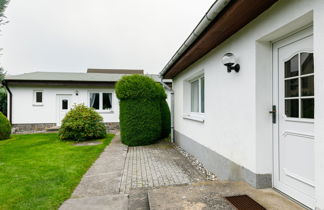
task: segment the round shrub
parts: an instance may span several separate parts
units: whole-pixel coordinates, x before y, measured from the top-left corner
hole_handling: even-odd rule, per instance
[[[125,76],[116,84],[116,94],[120,101],[120,119],[121,139],[124,144],[131,146],[135,146],[151,144],[160,139],[161,133],[161,123],[160,100],[161,100],[160,93],[157,88],[155,81],[148,77],[141,75],[131,75],[129,76]]]
[[[69,140],[82,141],[86,140],[104,138],[106,135],[106,127],[103,122],[103,118],[93,109],[89,108],[82,104],[77,105],[67,113],[62,122],[61,128],[59,130],[59,138],[63,140]]]
[[[1,111],[0,114],[0,140],[2,140],[9,139],[11,134],[11,125],[7,118],[2,113]]]

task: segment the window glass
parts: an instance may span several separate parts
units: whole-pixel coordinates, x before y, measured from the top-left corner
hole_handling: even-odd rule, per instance
[[[99,110],[99,93],[90,93],[90,107],[95,108],[93,109]]]
[[[307,74],[313,73],[314,72],[314,68],[313,53],[301,53],[300,57],[301,61],[301,73],[302,75]]]
[[[299,93],[298,79],[290,79],[285,81],[285,97],[297,97]]]
[[[298,118],[299,116],[299,106],[298,99],[286,99],[285,102],[285,113],[287,117],[293,117]]]
[[[200,80],[201,80],[201,112],[204,113],[205,111],[205,86],[204,88],[205,84],[205,80],[203,76]]]
[[[42,98],[43,100],[42,93],[43,92],[36,92],[36,103],[41,103],[43,102]]]
[[[62,110],[67,110],[68,108],[68,100],[67,99],[63,99],[62,102]]]
[[[314,76],[306,76],[308,77],[303,77],[302,76],[301,81],[302,87],[301,85],[302,96],[314,96]]]
[[[288,61],[285,62],[285,78],[293,77],[294,76],[298,76],[298,54],[296,55]]]
[[[199,80],[196,80],[191,83],[191,112],[199,112]]]
[[[103,99],[102,102],[103,104],[102,103],[103,110],[108,110],[112,108],[112,94],[110,93],[103,93],[102,95]]]
[[[310,99],[301,99],[301,104],[302,108],[301,110],[302,118],[305,118],[314,119],[314,99],[312,98]]]

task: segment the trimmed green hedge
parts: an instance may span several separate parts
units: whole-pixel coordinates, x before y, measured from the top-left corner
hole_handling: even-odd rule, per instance
[[[103,118],[93,109],[89,108],[82,104],[77,105],[67,113],[62,122],[61,128],[59,130],[59,138],[62,140],[70,140],[81,141],[95,139],[104,138],[106,135],[106,127],[103,122]]]
[[[160,104],[161,116],[161,138],[164,138],[169,137],[169,136],[171,132],[171,115],[170,110],[168,104],[165,99],[162,99]]]
[[[146,98],[141,98],[137,99],[120,100],[120,119],[121,139],[124,144],[131,146],[135,146],[146,145],[154,143],[160,139],[161,129],[161,120],[160,107],[159,100]]]
[[[154,143],[161,138],[162,125],[161,100],[165,100],[166,96],[165,92],[162,86],[149,77],[141,75],[132,75],[128,76],[124,76],[116,85],[116,94],[120,101],[120,125],[122,142],[127,145],[134,146],[145,145]]]
[[[11,125],[7,118],[0,112],[0,140],[2,140],[9,139],[11,134]]]

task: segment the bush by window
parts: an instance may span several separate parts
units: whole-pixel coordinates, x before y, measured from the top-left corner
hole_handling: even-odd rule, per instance
[[[70,140],[81,141],[95,139],[104,138],[106,135],[106,127],[103,122],[103,118],[92,108],[87,107],[82,104],[77,105],[68,112],[62,121],[61,129],[60,127],[59,131],[59,135],[60,139],[65,140]]]
[[[9,139],[11,134],[11,125],[7,118],[2,113],[1,111],[0,114],[0,140],[2,140]]]

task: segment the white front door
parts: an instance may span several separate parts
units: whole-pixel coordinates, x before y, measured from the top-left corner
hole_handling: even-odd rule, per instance
[[[61,126],[61,122],[65,116],[68,111],[70,110],[71,106],[71,99],[72,95],[57,95],[57,105],[58,115],[57,126]]]
[[[312,27],[301,32],[295,34],[273,45],[274,73],[273,79],[274,87],[274,103],[277,107],[277,121],[274,125],[274,187],[309,207],[314,208],[315,195],[314,172],[314,102],[315,98],[314,93],[314,77],[313,52],[313,44]]]

